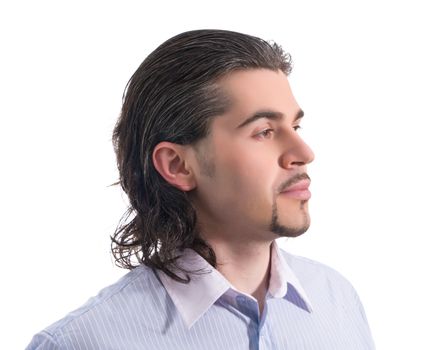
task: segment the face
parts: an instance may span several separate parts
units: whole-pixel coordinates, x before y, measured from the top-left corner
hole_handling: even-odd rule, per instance
[[[293,95],[287,78],[283,72],[264,69],[254,69],[230,73],[219,81],[220,88],[230,97],[231,105],[226,113],[213,119],[209,135],[194,146],[195,159],[192,163],[196,177],[197,185],[190,195],[197,212],[200,230],[205,239],[238,240],[270,240],[282,236],[298,236],[308,229],[310,221],[308,210],[309,191],[308,190],[309,178],[306,171],[306,165],[312,161],[314,156],[311,150],[303,141],[298,131],[303,114]]]

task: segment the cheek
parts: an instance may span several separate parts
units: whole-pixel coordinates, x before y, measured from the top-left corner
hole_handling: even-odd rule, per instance
[[[258,152],[249,148],[238,147],[226,152],[218,154],[218,162],[220,165],[216,170],[218,176],[230,190],[240,194],[247,198],[251,197],[263,200],[263,199],[272,200],[272,196],[275,178],[276,179],[277,163],[273,161],[269,153],[263,152]]]

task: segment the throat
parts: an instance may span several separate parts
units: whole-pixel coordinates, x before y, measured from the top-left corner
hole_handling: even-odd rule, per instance
[[[271,261],[271,244],[267,244],[260,249],[254,249],[246,251],[244,246],[242,252],[228,251],[219,251],[215,249],[218,263],[217,268],[220,273],[238,290],[255,298],[259,305],[260,314],[262,314],[264,306],[266,294],[268,290],[269,285]]]

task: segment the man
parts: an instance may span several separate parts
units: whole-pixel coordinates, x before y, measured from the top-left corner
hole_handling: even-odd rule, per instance
[[[277,237],[296,237],[305,232],[310,224],[308,209],[310,179],[306,167],[315,157],[298,133],[303,114],[292,93],[287,77],[291,70],[291,59],[279,46],[248,35],[222,30],[198,30],[180,34],[166,41],[148,56],[131,78],[124,97],[122,111],[113,135],[122,187],[129,197],[131,207],[112,238],[114,254],[119,265],[133,269],[117,283],[103,290],[82,307],[35,336],[27,349],[368,349],[374,348],[363,307],[354,289],[341,275],[324,265],[280,251],[275,242]]]

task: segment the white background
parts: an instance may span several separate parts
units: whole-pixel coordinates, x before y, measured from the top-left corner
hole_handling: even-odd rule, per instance
[[[432,111],[433,54],[432,49],[432,12],[425,1],[269,1],[259,3],[227,1],[197,2],[79,1],[16,1],[0,5],[1,62],[0,66],[1,238],[0,244],[1,276],[0,299],[1,349],[23,349],[35,333],[80,305],[101,288],[117,280],[125,272],[115,267],[110,256],[110,237],[125,208],[126,200],[118,187],[107,187],[118,179],[110,140],[112,129],[120,110],[123,89],[129,78],[148,53],[168,38],[182,31],[201,28],[219,28],[239,31],[279,42],[294,58],[294,68],[290,81],[297,100],[306,113],[303,135],[316,153],[316,158],[310,169],[313,196],[310,203],[312,227],[303,237],[281,243],[287,250],[328,264],[346,276],[356,288],[363,302],[378,349],[432,349],[433,274],[432,241]]]

